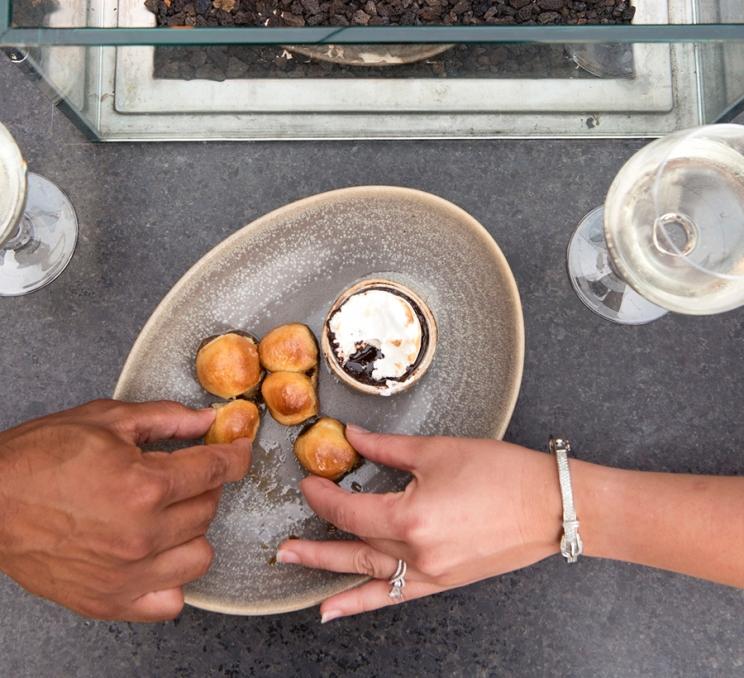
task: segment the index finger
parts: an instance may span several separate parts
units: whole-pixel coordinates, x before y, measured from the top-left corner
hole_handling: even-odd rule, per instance
[[[312,475],[301,482],[300,487],[308,503],[317,515],[344,531],[349,532],[361,537],[372,538],[398,539],[399,530],[395,528],[400,522],[396,517],[396,507],[402,493],[381,494],[348,492],[329,480]]]
[[[353,424],[347,424],[345,431],[347,439],[360,454],[369,460],[402,470],[415,473],[417,465],[427,439],[422,437],[403,435],[374,433]]]
[[[227,482],[234,482],[242,479],[249,469],[251,458],[251,442],[247,439],[238,439],[229,444],[201,445],[178,450],[170,454],[143,455],[144,463],[159,470],[167,479],[167,490],[161,504],[167,506],[194,497],[221,486]]]

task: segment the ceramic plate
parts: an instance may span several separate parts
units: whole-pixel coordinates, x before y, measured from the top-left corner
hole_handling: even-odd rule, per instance
[[[125,400],[174,399],[196,407],[215,401],[194,381],[194,354],[202,338],[237,327],[261,337],[276,325],[297,321],[307,323],[318,335],[324,315],[337,295],[354,282],[367,277],[384,277],[402,282],[425,299],[435,315],[440,333],[433,364],[415,388],[388,398],[359,394],[333,379],[326,364],[321,365],[319,388],[321,413],[371,429],[402,433],[502,437],[513,410],[521,381],[524,346],[523,318],[516,284],[503,254],[486,230],[463,210],[436,196],[400,187],[359,187],[335,191],[300,200],[261,217],[222,242],[191,268],[158,305],[133,347],[120,376],[114,397]],[[268,614],[301,609],[363,581],[362,577],[309,570],[296,566],[273,564],[276,547],[289,535],[320,539],[339,536],[310,512],[296,486],[304,474],[292,454],[292,442],[300,427],[282,428],[265,413],[255,446],[252,470],[242,482],[225,487],[218,514],[208,534],[216,553],[209,574],[187,587],[186,601],[196,607],[233,614]],[[402,473],[367,462],[343,480],[341,486],[369,491],[402,489],[406,480]]]

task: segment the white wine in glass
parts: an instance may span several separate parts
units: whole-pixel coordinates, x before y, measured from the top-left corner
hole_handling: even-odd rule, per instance
[[[21,152],[7,128],[0,124],[0,296],[19,296],[36,290],[53,281],[67,266],[73,254],[77,240],[78,224],[76,214],[67,196],[54,184],[42,176],[28,172]]]
[[[653,142],[636,153],[622,168],[611,185],[603,208],[597,208],[585,217],[572,237],[568,250],[568,267],[572,285],[581,299],[589,308],[608,319],[624,324],[641,324],[657,319],[669,311],[695,315],[716,314],[744,305],[744,125],[725,124],[707,126],[679,132]]]

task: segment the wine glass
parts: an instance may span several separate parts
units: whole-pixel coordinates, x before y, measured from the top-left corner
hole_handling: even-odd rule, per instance
[[[681,131],[655,141],[640,150],[623,166],[610,187],[604,205],[587,214],[576,229],[568,247],[568,271],[574,289],[586,306],[606,319],[625,324],[641,324],[653,321],[670,311],[693,315],[716,314],[744,305],[744,125],[720,124]]]
[[[19,296],[36,290],[53,281],[67,266],[73,254],[77,240],[78,224],[75,212],[68,198],[55,184],[38,174],[27,172],[26,164],[15,141],[7,129],[0,123],[0,296]]]

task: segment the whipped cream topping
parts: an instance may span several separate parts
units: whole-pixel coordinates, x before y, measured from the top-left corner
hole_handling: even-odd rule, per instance
[[[398,294],[381,289],[373,289],[350,296],[329,319],[329,328],[333,334],[334,350],[342,367],[356,354],[370,347],[377,349],[372,367],[371,377],[376,381],[400,380],[416,361],[421,350],[423,333],[420,321],[411,303]]]

